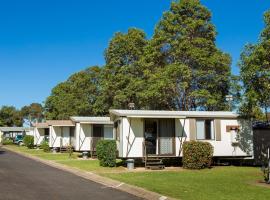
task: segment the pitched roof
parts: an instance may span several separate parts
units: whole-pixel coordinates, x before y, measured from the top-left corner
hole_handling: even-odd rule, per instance
[[[49,127],[48,123],[44,122],[40,123],[36,123],[35,122],[34,127],[39,128],[49,128]]]
[[[34,128],[28,127],[0,127],[0,131],[5,132],[23,132],[32,130]]]
[[[50,126],[75,126],[75,124],[70,120],[47,120],[46,123]]]
[[[94,124],[114,124],[112,123],[114,122],[110,121],[110,117],[80,117],[75,116],[71,117],[71,120],[75,122],[81,123]]]
[[[223,111],[174,111],[154,110],[110,110],[110,114],[112,118],[117,117],[121,117],[144,118],[202,118],[206,117],[217,118],[237,118],[238,116],[236,113]]]

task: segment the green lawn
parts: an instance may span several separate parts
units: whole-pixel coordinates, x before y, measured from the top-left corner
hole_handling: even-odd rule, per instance
[[[43,159],[50,160],[72,167],[87,171],[95,172],[101,175],[150,190],[161,194],[179,199],[188,200],[250,200],[266,200],[270,199],[270,188],[263,187],[255,185],[257,181],[263,179],[262,174],[259,168],[251,167],[216,167],[212,169],[208,169],[197,171],[188,170],[170,171],[136,172],[127,172],[124,167],[108,168],[100,167],[97,160],[82,160],[78,159],[78,153],[73,154],[72,158],[68,158],[68,154],[64,154],[56,153],[58,154],[46,153],[41,150],[32,149],[30,150],[25,147],[21,147],[10,145],[9,148],[36,156]]]
[[[45,160],[49,160],[72,167],[87,171],[91,171],[100,173],[104,172],[108,173],[109,172],[116,172],[125,170],[125,168],[123,167],[107,168],[99,166],[99,161],[97,160],[86,160],[78,159],[79,153],[74,152],[72,156],[70,159],[68,153],[55,153],[57,154],[51,153],[47,153],[40,149],[29,149],[26,147],[22,146],[22,147],[15,145],[7,145],[8,148],[17,151],[29,154],[40,158]]]
[[[105,174],[105,176],[124,182],[145,188],[149,190],[173,197],[185,200],[230,200],[256,200],[254,199],[262,200],[270,199],[270,188],[252,185],[258,180],[262,179],[262,175],[260,169],[251,167],[214,167],[216,168],[197,171],[185,170],[177,172],[145,172],[139,173]]]

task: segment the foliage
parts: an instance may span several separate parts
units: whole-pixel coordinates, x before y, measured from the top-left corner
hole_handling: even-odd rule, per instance
[[[206,142],[196,141],[188,141],[183,143],[183,166],[184,168],[193,169],[202,169],[211,166],[213,154],[213,147],[210,143]]]
[[[100,68],[98,67],[91,67],[85,70],[74,74],[66,81],[57,85],[52,91],[51,95],[47,99],[45,103],[46,115],[46,119],[67,119],[71,116],[79,115],[80,116],[98,115],[101,113],[95,112],[93,106],[98,96],[99,83],[98,85],[99,80]]]
[[[265,115],[264,119],[268,120],[266,114],[270,106],[270,59],[269,55],[270,47],[270,11],[267,11],[264,16],[265,27],[260,36],[260,41],[256,44],[250,44],[246,45],[244,50],[241,55],[241,58],[239,63],[240,69],[240,74],[241,80],[243,84],[243,96],[240,109],[240,113],[244,116],[261,120],[262,116],[262,110],[264,111]]]
[[[263,170],[263,177],[265,182],[268,183],[269,183],[270,179],[269,174],[270,172],[269,167],[264,167]]]
[[[50,152],[51,149],[50,148],[48,142],[44,140],[41,144],[40,146],[41,150],[42,148],[44,152]]]
[[[137,106],[135,107],[140,108],[140,103],[138,98],[138,94],[141,90],[143,79],[143,71],[141,67],[138,62],[141,60],[144,55],[144,47],[146,46],[147,42],[145,33],[141,30],[133,28],[130,28],[127,33],[116,33],[110,42],[108,47],[105,51],[106,66],[105,66],[102,74],[101,89],[100,95],[97,102],[96,106],[104,109],[103,113],[107,113],[110,108],[119,108],[123,109],[128,108],[128,103],[133,102]]]
[[[73,153],[73,146],[71,145],[69,145],[65,148],[67,148],[67,152],[69,156],[69,158],[71,158]]]
[[[115,33],[104,53],[106,63],[103,68],[93,67],[73,75],[66,81],[57,85],[52,91],[45,104],[46,114],[47,119],[66,119],[74,115],[107,115],[110,108],[127,109],[130,102],[135,103],[136,109],[201,110],[228,110],[229,108],[224,95],[233,94],[239,95],[238,81],[232,76],[230,67],[231,61],[230,56],[216,47],[216,30],[211,21],[211,12],[197,0],[182,0],[180,1],[172,1],[170,10],[164,13],[162,18],[156,27],[152,38],[148,40],[143,30],[131,28],[125,33],[119,32]]]
[[[110,140],[99,140],[97,144],[96,150],[97,152],[97,156],[100,162],[100,166],[107,167],[115,167],[116,165],[116,141]]]
[[[32,126],[34,122],[40,122],[44,118],[43,113],[43,106],[41,104],[37,103],[33,103],[27,106],[22,107],[20,113],[21,111],[21,115],[25,122],[29,123],[29,126]]]
[[[199,0],[182,0],[180,1],[172,1],[170,10],[164,13],[161,20],[157,25],[153,37],[145,49],[145,56],[141,62],[145,69],[144,71],[145,77],[149,82],[149,87],[144,88],[142,101],[147,101],[150,108],[154,105],[153,109],[161,108],[166,109],[189,110],[227,110],[228,107],[224,97],[229,93],[230,85],[230,68],[231,60],[229,55],[224,53],[216,47],[215,41],[216,35],[216,31],[214,26],[211,22],[211,14],[209,10],[201,4]],[[160,76],[162,81],[157,81]],[[159,99],[158,103],[155,98]],[[150,86],[154,83],[154,86]]]
[[[16,107],[10,106],[2,106],[0,109],[0,126],[6,126],[10,127],[17,126],[22,126],[23,120],[20,114],[20,111],[15,108]]]
[[[4,138],[2,141],[2,144],[5,145],[9,145],[13,144],[13,140],[8,138]]]
[[[27,136],[24,136],[23,141],[24,145],[30,149],[32,149],[34,146],[34,137],[29,135],[25,135]]]

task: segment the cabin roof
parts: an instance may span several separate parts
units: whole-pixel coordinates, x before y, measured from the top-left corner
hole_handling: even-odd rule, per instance
[[[70,120],[47,120],[46,123],[50,126],[65,126],[63,127],[68,126],[75,126],[75,124]]]
[[[28,127],[0,127],[0,131],[5,132],[20,132],[29,131],[33,129],[34,128]]]
[[[94,124],[114,124],[112,123],[114,122],[110,121],[110,117],[82,117],[75,116],[71,117],[71,120],[75,122],[81,123]]]
[[[35,122],[34,127],[39,128],[49,128],[49,126],[47,122],[43,122],[39,123],[36,123]]]
[[[112,118],[119,117],[142,118],[192,118],[205,118],[209,117],[214,118],[237,118],[238,114],[232,112],[220,111],[174,111],[154,110],[110,110],[110,113]]]

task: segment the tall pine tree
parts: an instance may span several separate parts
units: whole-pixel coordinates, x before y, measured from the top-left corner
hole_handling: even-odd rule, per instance
[[[267,11],[264,16],[265,27],[260,36],[260,41],[256,44],[251,44],[247,45],[241,55],[241,59],[239,64],[240,68],[240,74],[241,80],[243,84],[243,96],[242,103],[240,109],[241,113],[246,116],[255,118],[262,119],[262,110],[265,114],[265,118],[267,121],[267,113],[269,109],[270,105],[270,58],[269,54],[270,50],[270,11]]]
[[[148,89],[142,92],[142,97],[149,101],[150,107],[155,108],[186,110],[224,110],[229,109],[224,97],[229,93],[230,79],[230,68],[231,60],[229,55],[224,53],[216,47],[215,41],[216,35],[216,31],[214,26],[211,22],[211,14],[209,10],[201,4],[199,0],[183,0],[171,3],[170,11],[164,13],[162,19],[156,26],[154,35],[145,50],[145,56],[141,62],[144,67],[145,76],[149,84]],[[156,99],[159,99],[161,105],[156,105]],[[161,80],[166,80],[161,83],[157,77],[161,77]]]

